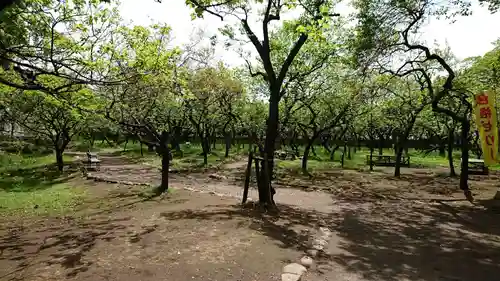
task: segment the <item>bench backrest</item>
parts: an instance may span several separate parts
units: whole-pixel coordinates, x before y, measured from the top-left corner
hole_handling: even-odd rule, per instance
[[[90,160],[91,159],[95,159],[99,158],[97,156],[97,154],[93,154],[89,152],[85,153],[87,154],[87,158]]]
[[[373,155],[371,156],[374,161],[380,161],[385,160],[385,161],[389,160],[390,161],[394,161],[396,160],[396,156],[394,155]],[[409,160],[410,158],[410,156],[406,155],[402,155],[401,157],[401,161],[404,162]],[[368,155],[366,157],[368,161],[370,159],[370,155]]]

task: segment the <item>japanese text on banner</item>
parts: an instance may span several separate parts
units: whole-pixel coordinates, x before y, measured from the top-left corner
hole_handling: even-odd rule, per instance
[[[483,92],[475,95],[475,107],[474,109],[476,122],[479,132],[484,161],[486,165],[491,165],[496,164],[498,160],[497,156],[498,148],[498,137],[497,120],[495,108],[495,95],[491,92]]]

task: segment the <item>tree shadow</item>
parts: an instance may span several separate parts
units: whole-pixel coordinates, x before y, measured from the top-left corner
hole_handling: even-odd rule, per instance
[[[386,280],[390,281],[405,280],[498,280],[497,274],[500,270],[500,232],[499,215],[480,208],[446,202],[425,203],[417,204],[413,201],[400,201],[388,204],[364,203],[363,208],[352,207],[346,208],[335,216],[332,226],[338,235],[335,249],[332,249],[329,257],[330,261],[340,265],[350,272],[358,274],[369,280]]]
[[[17,264],[8,272],[0,272],[0,280],[23,280],[32,273],[29,268],[37,266],[61,266],[65,273],[66,277],[74,277],[80,273],[88,270],[94,263],[93,258],[85,257],[99,241],[108,242],[118,238],[125,238],[131,243],[137,243],[145,235],[154,231],[158,225],[144,226],[137,230],[131,231],[129,221],[132,217],[116,218],[111,219],[104,216],[85,220],[70,218],[66,218],[63,224],[58,224],[57,226],[43,227],[35,231],[34,235],[41,237],[36,241],[33,236],[29,237],[22,235],[25,229],[18,229],[14,231],[9,231],[6,235],[0,236],[0,262],[4,261]]]
[[[0,189],[9,192],[30,192],[43,189],[50,188],[52,185],[66,182],[74,177],[78,176],[79,167],[77,163],[73,162],[70,162],[65,165],[64,171],[60,172],[57,168],[57,164],[55,163],[47,165],[43,165],[20,169],[11,170],[7,170],[0,173]]]
[[[251,223],[248,227],[252,230],[256,231],[276,241],[279,247],[305,251],[310,248],[312,236],[311,229],[316,229],[328,219],[328,214],[315,211],[305,210],[282,204],[278,204],[279,212],[264,212],[258,208],[248,203],[245,208],[240,205],[212,205],[210,209],[198,210],[188,209],[177,211],[162,212],[160,215],[167,220],[212,220],[217,221],[239,219],[251,219]]]

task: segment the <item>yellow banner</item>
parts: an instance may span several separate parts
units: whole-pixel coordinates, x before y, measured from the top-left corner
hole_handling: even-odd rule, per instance
[[[485,165],[495,165],[498,161],[497,153],[498,151],[498,137],[497,120],[495,108],[495,96],[494,92],[483,92],[475,95],[475,105],[474,110],[476,122],[478,128]]]

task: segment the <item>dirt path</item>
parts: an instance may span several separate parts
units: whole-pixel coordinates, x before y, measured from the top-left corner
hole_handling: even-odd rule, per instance
[[[230,280],[252,281],[257,280],[281,280],[281,269],[285,264],[300,259],[319,225],[327,218],[327,214],[320,211],[330,211],[331,198],[327,194],[315,192],[311,193],[292,189],[280,190],[280,216],[272,216],[250,209],[241,208],[238,198],[210,195],[210,191],[236,196],[241,193],[241,187],[233,183],[233,179],[211,180],[205,172],[191,175],[172,174],[172,184],[174,191],[157,200],[149,201],[137,195],[142,187],[89,181],[80,183],[86,186],[91,194],[81,211],[66,217],[51,217],[29,221],[14,221],[0,225],[0,280],[145,280],[177,280],[181,281]],[[102,168],[95,174],[112,179],[142,183],[158,183],[160,174],[157,168],[129,162],[126,158],[102,155]],[[205,191],[205,193],[189,192],[181,188],[186,186]],[[228,165],[237,170],[240,165]],[[310,209],[304,212],[304,206]]]
[[[206,192],[221,194],[236,198],[235,203],[241,200],[243,192],[243,186],[238,179],[238,175],[244,172],[244,168],[246,164],[246,160],[238,160],[237,162],[224,164],[222,170],[228,175],[221,179],[213,179],[209,177],[210,173],[192,173],[186,174],[182,173],[178,174],[174,173],[170,174],[170,184],[175,189],[186,187]],[[125,182],[140,183],[145,183],[156,185],[160,183],[160,172],[158,168],[130,162],[129,160],[123,157],[106,156],[102,156],[101,170],[97,172],[91,172],[92,176]],[[292,188],[277,188],[277,203],[292,205],[308,209],[312,209],[324,212],[331,212],[334,205],[330,194],[322,192],[310,192]],[[255,200],[258,196],[256,188],[252,187],[249,192],[249,197]]]
[[[307,243],[307,232],[302,233],[298,227],[305,229],[312,222],[291,221],[291,216],[297,218],[298,212],[290,209],[290,213],[279,220],[270,219],[252,210],[243,209],[228,198],[180,190],[157,201],[145,201],[130,193],[122,193],[100,200],[103,205],[80,214],[62,218],[50,218],[37,221],[0,226],[0,280],[118,280],[122,281],[145,280],[176,280],[180,281],[233,280],[249,281],[260,280],[280,280],[280,268],[290,259],[296,259],[300,257],[302,247]],[[93,188],[119,188],[101,184]]]
[[[242,170],[246,169],[247,163],[248,163],[248,159],[245,157],[240,157],[234,161],[227,163],[226,162],[223,166],[222,164],[222,169],[225,170],[244,169]]]
[[[132,192],[121,192],[132,187],[96,183],[92,188],[98,195],[90,215],[84,213],[67,218],[53,218],[32,224],[0,225],[0,280],[190,280],[280,280],[280,268],[290,261],[296,262],[303,254],[318,225],[326,225],[334,232],[327,249],[301,280],[305,281],[400,281],[447,280],[462,281],[479,280],[490,281],[497,280],[500,269],[500,220],[498,209],[473,206],[457,198],[455,202],[452,178],[434,176],[425,170],[415,170],[396,180],[381,172],[370,174],[351,171],[333,171],[314,184],[323,185],[332,192],[306,191],[295,188],[278,188],[276,197],[281,213],[276,217],[238,207],[242,191],[241,176],[246,161],[225,164],[219,173],[225,177],[218,180],[210,178],[208,173],[172,174],[170,179],[175,191],[158,201],[145,201]],[[102,169],[96,175],[124,181],[158,184],[160,174],[157,168],[134,163],[125,158],[103,156]],[[498,181],[498,175],[471,181],[477,191],[488,197]],[[207,193],[187,192],[182,187],[189,187]],[[232,197],[213,196],[209,192],[225,194]],[[252,188],[250,196],[256,198],[258,193]]]
[[[498,280],[498,272],[500,272],[500,217],[497,212],[479,207],[471,207],[468,202],[461,201],[437,202],[411,201],[383,202],[337,202],[342,211],[331,216],[331,226],[334,232],[327,251],[315,270],[309,272],[302,280],[307,281],[343,280],[356,281],[446,280],[460,281],[478,280],[491,281]]]

